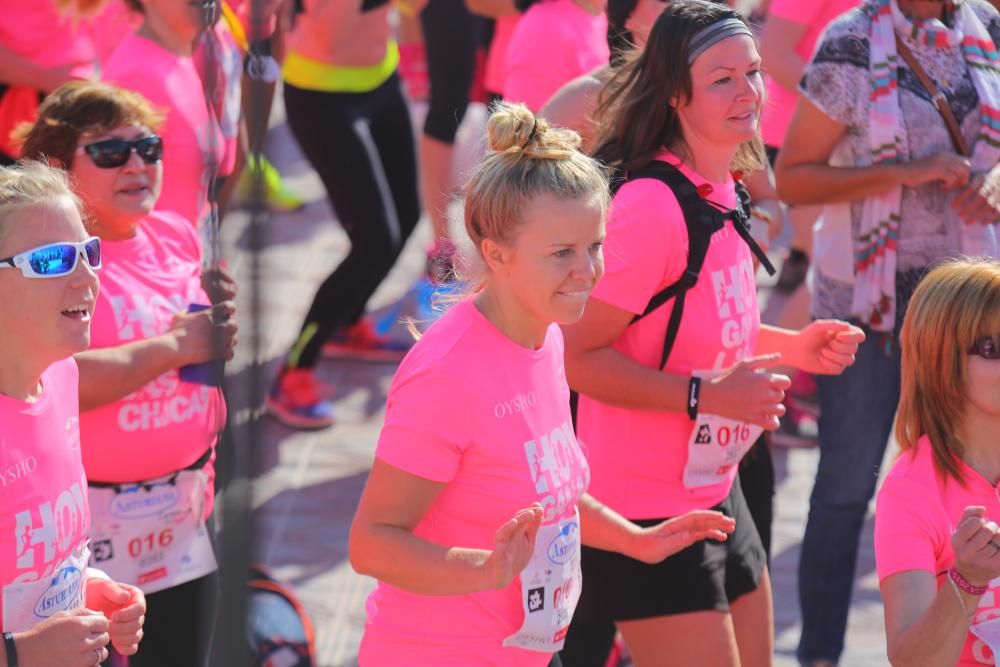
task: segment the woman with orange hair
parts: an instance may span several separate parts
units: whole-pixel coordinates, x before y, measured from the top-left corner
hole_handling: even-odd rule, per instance
[[[878,494],[875,528],[876,561],[884,603],[888,656],[893,665],[910,664],[918,656],[923,664],[973,666],[993,663],[998,644],[1000,545],[1000,453],[996,435],[1000,429],[1000,262],[964,259],[946,263],[930,272],[912,296],[902,330],[902,378],[896,437],[903,451]]]

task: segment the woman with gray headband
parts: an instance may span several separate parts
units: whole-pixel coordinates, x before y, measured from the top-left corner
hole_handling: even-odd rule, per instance
[[[622,69],[603,92],[599,115],[603,135],[595,154],[626,177],[616,192],[607,230],[604,279],[593,289],[581,321],[565,327],[567,381],[580,393],[576,432],[588,451],[592,491],[610,507],[641,526],[696,509],[716,509],[735,519],[736,528],[726,541],[705,540],[653,566],[599,549],[582,548],[583,592],[561,656],[566,667],[599,665],[617,625],[637,665],[770,665],[773,651],[772,606],[765,554],[736,476],[741,457],[764,430],[777,429],[789,378],[765,370],[779,362],[817,373],[838,373],[851,364],[862,335],[858,329],[840,321],[819,321],[798,332],[760,326],[752,255],[764,255],[751,240],[738,172],[760,169],[765,164],[758,121],[765,99],[757,44],[744,18],[726,6],[701,0],[676,0],[655,22],[644,50]]]

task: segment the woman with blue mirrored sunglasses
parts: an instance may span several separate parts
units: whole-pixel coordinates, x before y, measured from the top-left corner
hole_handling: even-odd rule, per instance
[[[91,318],[98,295],[96,268],[100,265],[100,242],[87,236],[81,219],[80,202],[71,192],[65,175],[38,162],[15,168],[0,168],[0,251],[0,266],[22,271],[0,271],[0,304],[13,315],[0,328],[0,628],[6,665],[56,664],[77,667],[95,665],[108,657],[108,640],[122,637],[115,624],[126,613],[133,615],[130,638],[140,637],[145,604],[141,591],[88,571],[90,508],[85,501],[86,483],[80,443],[79,369],[72,356],[90,345]],[[110,602],[115,598],[131,600],[127,606]],[[25,280],[42,276],[51,280]]]
[[[24,154],[55,156],[72,176],[74,190],[86,204],[89,231],[100,238],[100,260],[104,265],[101,295],[96,299],[91,349],[75,355],[80,369],[80,430],[91,517],[90,537],[95,558],[107,574],[143,590],[153,611],[144,626],[141,651],[134,641],[113,642],[114,650],[129,657],[131,667],[205,666],[213,616],[218,597],[218,566],[210,538],[216,441],[225,422],[226,404],[220,387],[223,359],[232,358],[236,341],[232,283],[211,298],[204,288],[199,239],[192,221],[158,208],[164,171],[153,150],[163,120],[139,94],[101,83],[76,82],[54,91],[40,106],[38,123],[26,133]],[[76,247],[37,249],[28,271],[58,270],[87,252],[86,245],[79,253]],[[171,512],[149,513],[129,508],[170,505]],[[65,125],[88,130],[68,133]]]
[[[18,268],[26,278],[52,278],[64,276],[75,271],[79,258],[83,257],[92,270],[101,269],[101,251],[100,238],[91,237],[79,243],[58,243],[45,245],[5,258],[0,258],[0,268]]]

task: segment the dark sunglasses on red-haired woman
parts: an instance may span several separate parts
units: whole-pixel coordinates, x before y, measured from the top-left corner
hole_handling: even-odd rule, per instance
[[[988,360],[995,360],[1000,359],[1000,335],[995,336],[986,336],[976,341],[968,351],[969,354],[978,356]]]
[[[134,140],[118,139],[108,139],[85,145],[77,149],[76,153],[86,153],[97,167],[107,169],[120,167],[126,164],[130,158],[133,149],[146,165],[155,164],[161,160],[163,153],[163,145],[161,137],[153,135]]]

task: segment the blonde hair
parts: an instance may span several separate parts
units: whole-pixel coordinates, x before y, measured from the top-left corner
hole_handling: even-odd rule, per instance
[[[580,152],[581,138],[576,132],[568,129],[551,127],[545,119],[536,116],[523,104],[500,102],[493,107],[487,125],[489,148],[485,157],[474,171],[464,190],[464,219],[466,232],[479,253],[483,239],[509,243],[522,220],[524,210],[535,197],[546,195],[568,200],[589,197],[597,198],[603,215],[607,210],[610,199],[606,172],[598,162]],[[477,289],[484,284],[480,279]]]
[[[896,437],[903,452],[913,450],[923,435],[929,436],[937,469],[944,476],[949,476],[964,484],[958,462],[965,452],[960,430],[967,400],[966,360],[969,350],[981,337],[1000,333],[1000,263],[992,259],[972,259],[964,258],[947,262],[932,270],[917,287],[909,304],[901,333],[902,362],[900,402],[896,428]]]
[[[49,203],[62,198],[68,198],[82,215],[82,204],[70,187],[66,173],[37,161],[26,161],[10,167],[0,167],[0,249],[2,247],[10,226],[9,217],[16,212],[34,205]]]

